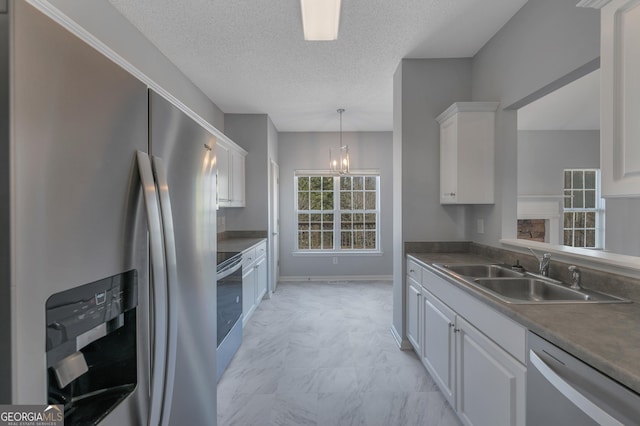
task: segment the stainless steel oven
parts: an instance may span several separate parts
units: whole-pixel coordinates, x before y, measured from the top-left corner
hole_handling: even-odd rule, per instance
[[[528,337],[527,400],[527,426],[560,425],[567,426],[608,425],[640,425],[640,396],[634,392],[533,333],[529,333]]]
[[[242,254],[235,252],[219,252],[217,262],[217,355],[216,359],[217,369],[217,380],[219,381],[223,373],[242,342]]]

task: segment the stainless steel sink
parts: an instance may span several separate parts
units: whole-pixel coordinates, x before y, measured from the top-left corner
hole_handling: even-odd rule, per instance
[[[526,274],[516,271],[515,271],[506,266],[497,264],[437,264],[436,266],[466,277],[479,278],[510,277],[524,277]]]
[[[449,274],[454,275],[476,288],[488,293],[507,303],[522,304],[584,303],[630,303],[629,300],[585,289],[575,290],[562,282],[532,274],[513,270],[508,265],[496,264],[433,264],[439,269]]]
[[[583,303],[587,302],[594,303],[620,303],[629,301],[617,297],[597,292],[590,291],[585,289],[577,290],[572,289],[562,284],[536,278],[526,277],[520,278],[510,278],[494,279],[478,278],[474,279],[473,284],[481,289],[490,293],[502,300],[509,303]]]

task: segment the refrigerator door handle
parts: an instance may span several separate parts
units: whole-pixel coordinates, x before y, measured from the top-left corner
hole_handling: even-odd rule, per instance
[[[167,284],[168,324],[166,354],[166,362],[162,416],[163,424],[168,424],[172,401],[174,384],[177,349],[178,319],[178,296],[176,249],[172,211],[166,171],[162,159],[152,156],[152,162],[153,172],[157,186],[159,199],[164,241]]]
[[[166,361],[167,334],[166,315],[167,308],[166,285],[166,272],[164,256],[164,246],[162,238],[161,218],[158,203],[157,191],[150,160],[148,154],[137,150],[137,161],[142,187],[148,226],[151,263],[151,276],[149,282],[150,304],[153,314],[153,319],[150,332],[152,337],[151,350],[151,377],[149,410],[147,424],[155,426],[161,424]]]

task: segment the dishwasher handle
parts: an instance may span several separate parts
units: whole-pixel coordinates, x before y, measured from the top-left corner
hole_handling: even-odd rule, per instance
[[[563,395],[572,402],[572,403],[600,425],[623,426],[625,425],[613,417],[584,395],[568,382],[559,375],[543,360],[532,350],[529,351],[529,358],[531,363],[546,379],[553,386]]]

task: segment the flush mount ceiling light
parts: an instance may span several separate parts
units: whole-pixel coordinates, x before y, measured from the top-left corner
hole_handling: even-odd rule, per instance
[[[349,173],[350,160],[348,146],[343,144],[342,139],[342,115],[346,109],[341,109],[336,110],[340,115],[340,142],[339,147],[330,149],[330,167],[331,171],[337,173],[341,175],[345,175]]]
[[[337,39],[339,26],[341,4],[341,0],[300,0],[301,5],[304,39],[308,41],[329,41]]]

